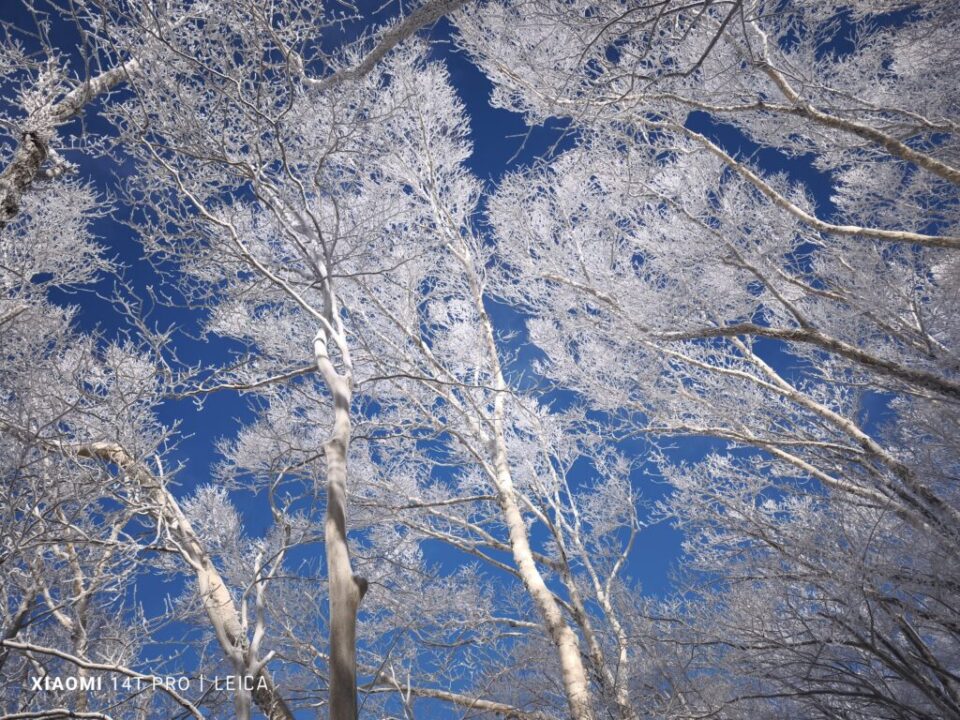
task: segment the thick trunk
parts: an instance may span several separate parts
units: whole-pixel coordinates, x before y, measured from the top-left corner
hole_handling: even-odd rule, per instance
[[[504,429],[505,397],[508,391],[501,367],[492,324],[483,302],[483,294],[468,247],[451,248],[464,267],[483,330],[483,336],[492,366],[495,390],[493,425],[494,432],[489,444],[494,462],[494,480],[498,494],[498,500],[508,532],[515,565],[527,591],[539,611],[558,656],[563,686],[572,720],[593,720],[591,693],[580,651],[579,639],[564,619],[560,606],[541,575],[529,543],[528,531],[519,507],[508,459]]]
[[[351,432],[349,412],[351,390],[347,379],[338,375],[325,377],[333,398],[335,415],[333,433],[324,446],[326,467],[327,504],[325,524],[325,541],[328,578],[330,659],[329,678],[329,720],[356,720],[358,714],[356,664],[356,628],[359,605],[367,587],[366,581],[352,573],[346,529],[346,506],[347,454]]]
[[[191,557],[189,561],[194,568],[200,596],[206,613],[225,653],[235,666],[241,667],[246,665],[248,660],[245,656],[247,641],[233,597],[212,561],[200,544],[178,506],[174,505],[170,510],[171,520],[175,521],[183,536],[181,546]],[[261,667],[255,674],[253,700],[269,720],[295,720],[292,711],[280,695],[268,671]]]

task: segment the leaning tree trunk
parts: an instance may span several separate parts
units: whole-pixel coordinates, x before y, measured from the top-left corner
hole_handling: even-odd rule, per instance
[[[229,589],[173,495],[146,469],[135,460],[118,443],[98,442],[73,449],[78,456],[98,459],[115,465],[124,471],[129,478],[148,494],[153,503],[155,515],[175,538],[181,555],[194,571],[200,598],[219,642],[229,661],[238,669],[249,665],[249,658],[245,657],[247,642],[239,611]],[[266,667],[258,662],[254,675],[255,687],[252,699],[269,720],[294,720],[293,712],[281,695]],[[238,716],[249,717],[249,707]]]
[[[30,129],[23,133],[8,164],[0,173],[0,230],[4,229],[20,212],[22,199],[40,174],[44,163],[50,152],[50,142],[58,126],[79,114],[88,103],[118,86],[129,74],[137,72],[140,66],[137,60],[129,60],[113,68],[85,81],[54,103],[45,107],[42,113],[29,116],[26,123]]]
[[[563,688],[572,720],[594,720],[593,707],[590,685],[581,655],[579,638],[565,620],[560,606],[536,564],[530,544],[528,530],[518,503],[518,498],[509,463],[504,427],[505,399],[508,389],[500,363],[492,322],[485,308],[483,294],[470,249],[459,240],[457,246],[449,246],[465,270],[475,307],[480,319],[483,335],[491,365],[495,395],[493,419],[494,432],[490,442],[494,463],[493,479],[504,522],[507,528],[513,557],[519,576],[539,612],[558,657]]]
[[[509,463],[503,423],[507,387],[500,364],[491,321],[483,305],[482,294],[474,279],[471,283],[493,368],[495,391],[492,447],[494,454],[494,471],[498,500],[508,532],[515,565],[524,584],[539,612],[558,655],[562,682],[572,720],[593,720],[592,700],[588,678],[581,655],[580,643],[576,634],[565,620],[561,608],[536,565],[530,545],[528,531],[520,509]]]
[[[525,586],[539,611],[558,656],[563,687],[568,703],[571,719],[576,720],[593,720],[591,695],[577,636],[565,621],[561,609],[537,567],[530,547],[527,528],[517,501],[517,495],[507,463],[504,439],[497,419],[496,467],[498,499],[508,531],[515,564]]]

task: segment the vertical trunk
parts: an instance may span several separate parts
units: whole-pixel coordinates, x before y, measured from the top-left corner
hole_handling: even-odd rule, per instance
[[[365,579],[353,575],[350,559],[346,530],[346,498],[347,454],[351,432],[349,412],[351,390],[346,378],[338,376],[325,378],[333,396],[335,417],[332,436],[325,444],[327,505],[325,524],[325,540],[328,578],[329,617],[330,671],[329,688],[330,720],[356,720],[358,715],[356,669],[356,627],[359,605],[367,587]]]

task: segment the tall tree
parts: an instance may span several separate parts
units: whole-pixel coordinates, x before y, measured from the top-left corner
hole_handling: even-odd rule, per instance
[[[535,314],[532,338],[549,356],[548,374],[582,394],[626,433],[654,437],[692,435],[724,440],[728,449],[686,469],[665,470],[678,491],[667,510],[690,532],[689,565],[730,589],[701,628],[725,616],[724,633],[707,632],[700,642],[729,645],[733,685],[705,702],[726,712],[907,717],[955,713],[956,680],[949,672],[957,641],[953,613],[929,612],[952,595],[956,579],[932,568],[952,566],[960,518],[955,485],[956,454],[947,429],[956,427],[955,271],[957,189],[953,87],[937,85],[957,70],[950,40],[928,53],[915,40],[920,34],[956,31],[956,9],[940,2],[889,14],[869,3],[856,4],[844,16],[830,3],[786,3],[770,14],[763,3],[638,7],[537,3],[523,8],[496,4],[460,16],[465,43],[497,82],[496,101],[538,122],[556,115],[570,120],[573,149],[501,183],[490,205],[504,270],[495,292]],[[772,150],[809,181],[766,172],[736,147]],[[816,537],[835,537],[836,545],[816,547]],[[747,621],[759,615],[770,620],[760,630]],[[796,662],[801,659],[810,668],[800,681]]]
[[[3,168],[0,172],[0,501],[0,668],[10,717],[290,717],[322,707],[336,720],[438,711],[522,718],[758,717],[907,718],[960,717],[957,544],[960,534],[956,432],[958,417],[956,52],[960,15],[952,3],[802,2],[432,2],[402,7],[394,19],[295,0],[137,3],[77,0],[64,9],[28,3],[36,33],[9,32],[1,46]],[[417,32],[450,13],[462,45],[493,84],[492,104],[565,131],[550,152],[523,151],[514,171],[487,186],[470,171],[471,120],[435,44]],[[675,593],[651,598],[632,579],[641,529],[650,521],[671,521],[686,537]],[[178,414],[226,393],[250,399],[241,422],[206,409],[220,441],[210,473],[178,467]],[[117,678],[97,695],[85,685],[32,692],[33,677]],[[672,489],[643,516],[639,468],[660,474]],[[111,213],[134,233],[137,253],[97,243]],[[231,676],[236,683],[199,692],[163,683],[163,676]],[[103,299],[68,294],[115,284],[107,324],[83,333]],[[104,193],[80,180],[93,158],[121,172]],[[162,616],[150,616],[137,599],[162,584],[170,593]],[[70,21],[78,47],[61,53],[53,42]],[[137,264],[130,274],[106,258],[118,249]],[[184,326],[159,330],[153,312]]]

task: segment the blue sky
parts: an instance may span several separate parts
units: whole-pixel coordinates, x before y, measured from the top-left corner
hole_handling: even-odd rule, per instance
[[[443,19],[430,31],[436,59],[446,64],[453,83],[469,114],[474,152],[469,161],[470,169],[491,188],[504,173],[529,164],[552,149],[567,147],[574,139],[564,135],[565,123],[556,120],[543,127],[528,128],[519,115],[489,106],[492,85],[468,57],[456,49],[451,24]],[[200,408],[191,400],[169,401],[159,409],[162,421],[179,424],[182,438],[172,457],[183,466],[178,477],[183,494],[210,480],[210,467],[219,459],[215,449],[217,439],[231,435],[238,426],[254,417],[246,401],[231,392],[208,395]],[[786,172],[792,180],[803,183],[812,194],[824,218],[832,214],[828,178],[813,168],[811,156],[790,158],[774,150],[758,148],[738,132],[701,113],[692,114],[689,127],[706,134],[737,156],[751,156],[764,170]],[[671,588],[667,572],[679,553],[679,534],[664,524],[643,531],[627,573],[648,592],[663,593]],[[98,220],[94,229],[107,253],[126,267],[124,277],[141,297],[148,297],[148,287],[162,287],[162,282],[143,259],[139,241],[127,226],[111,218]],[[78,326],[85,331],[97,330],[109,339],[122,330],[116,310],[104,297],[112,292],[114,278],[105,278],[97,286],[55,296],[56,301],[79,306]],[[226,347],[190,340],[189,333],[199,327],[197,313],[157,305],[151,316],[158,327],[176,326],[188,332],[177,339],[178,354],[187,361],[220,362],[230,357]],[[497,302],[489,302],[490,312],[500,330],[521,330],[512,350],[520,351],[511,373],[529,373],[529,362],[538,355],[535,349],[524,347],[523,316]],[[78,154],[70,158],[80,165],[80,174],[107,196],[120,178],[113,162]],[[717,444],[706,440],[691,439],[672,442],[670,455],[677,460],[695,460]],[[60,51],[77,61],[76,33],[69,24],[54,20],[50,36]],[[666,491],[650,464],[644,464],[635,476],[645,498],[653,501]],[[270,520],[257,502],[238,496],[239,507],[247,516],[249,533],[260,534]],[[10,2],[0,8],[0,17],[20,27],[31,27],[31,19],[18,3]],[[792,360],[774,343],[768,343],[769,358],[783,371]],[[85,120],[91,131],[105,130],[104,123],[90,112]],[[630,453],[643,453],[647,448],[636,441],[625,448]],[[77,123],[67,129],[78,130]],[[130,170],[121,166],[119,173]]]
[[[454,85],[469,114],[474,151],[469,163],[471,170],[491,187],[507,171],[529,164],[555,146],[564,133],[564,123],[554,122],[545,127],[527,128],[520,116],[489,106],[490,83],[465,55],[455,50],[450,23],[443,20],[430,31],[436,42],[435,57],[447,65]],[[229,393],[208,395],[201,409],[191,400],[170,401],[159,409],[162,421],[179,423],[182,438],[172,457],[183,466],[178,476],[182,495],[210,480],[210,468],[219,459],[215,449],[218,438],[232,435],[239,425],[253,417],[245,399]],[[750,156],[767,172],[785,171],[793,181],[802,183],[815,200],[819,215],[828,221],[833,214],[829,178],[813,168],[811,156],[795,158],[753,145],[740,133],[697,112],[689,120],[690,127],[711,137],[728,151],[740,157]],[[680,556],[680,533],[665,524],[650,526],[640,534],[626,574],[648,593],[663,594],[673,589],[669,572]],[[140,295],[147,296],[147,288],[162,282],[143,259],[138,239],[125,224],[112,219],[101,219],[94,229],[108,253],[128,268],[125,277]],[[122,330],[115,309],[102,297],[111,293],[113,280],[106,277],[99,285],[72,293],[58,293],[55,300],[79,306],[78,324],[82,330],[99,330],[109,339]],[[112,162],[79,155],[69,158],[80,165],[80,176],[92,182],[103,193],[108,195],[118,179]],[[228,348],[192,340],[186,335],[179,336],[178,351],[185,360],[219,362],[229,358]],[[270,519],[263,504],[245,495],[237,495],[238,507],[247,519],[248,530],[253,536],[263,531]],[[691,438],[672,441],[669,456],[678,461],[698,459],[718,444],[710,440]],[[634,477],[645,499],[653,502],[667,490],[651,463],[641,463]],[[156,308],[154,319],[160,328],[175,324],[188,332],[198,327],[198,317],[194,313],[161,306]],[[495,324],[503,330],[522,330],[523,316],[493,301],[488,305]],[[162,613],[164,592],[178,592],[181,588],[147,585],[139,595],[150,613]],[[777,343],[761,342],[768,360],[778,369],[790,375],[793,360]],[[69,25],[54,22],[52,37],[63,52],[76,58],[75,38]],[[0,10],[0,18],[19,26],[29,26],[29,18],[17,2],[6,2]],[[536,351],[515,346],[520,361],[509,369],[514,373],[526,372]],[[460,561],[461,555],[435,544],[430,552],[442,565]],[[649,449],[643,442],[624,443],[624,451],[640,456]],[[876,419],[883,416],[884,398],[872,399]],[[103,129],[102,123],[90,119],[91,130]],[[583,468],[581,482],[589,482],[589,468]],[[514,343],[522,344],[525,336],[521,331]]]

